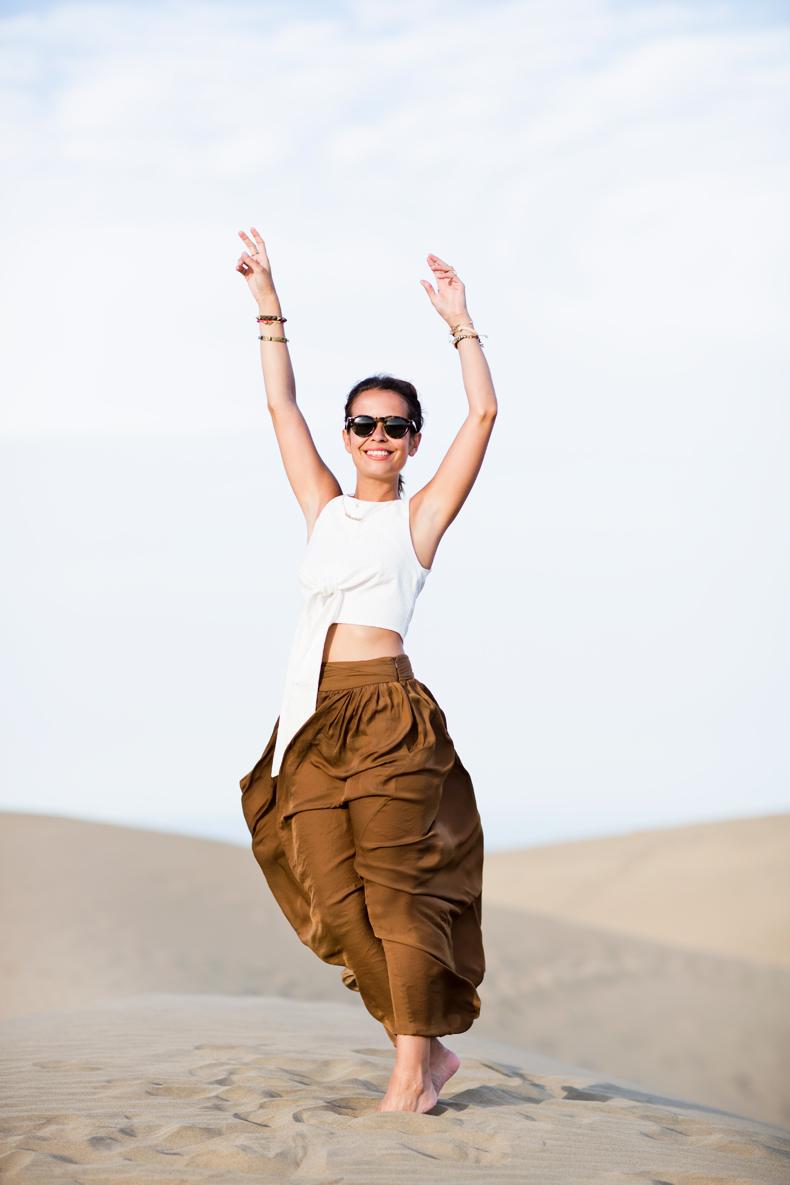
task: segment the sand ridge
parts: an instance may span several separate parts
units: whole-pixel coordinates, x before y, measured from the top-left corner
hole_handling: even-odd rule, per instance
[[[429,1114],[377,1113],[391,1064],[391,1052],[374,1020],[351,1006],[274,998],[178,997],[150,995],[69,1014],[49,1014],[1,1023],[3,1077],[9,1092],[0,1129],[0,1174],[17,1185],[78,1181],[87,1185],[171,1185],[178,1181],[273,1182],[396,1184],[436,1181],[553,1185],[667,1182],[676,1185],[747,1182],[784,1185],[790,1161],[790,1132],[679,1100],[660,1097],[578,1067],[565,1067],[513,1047],[464,1036],[455,1039],[463,1064]]]
[[[532,911],[543,915],[698,952],[790,968],[790,814],[776,814],[638,830],[622,834],[492,853],[486,860],[485,890],[489,904],[521,909],[527,902]]]

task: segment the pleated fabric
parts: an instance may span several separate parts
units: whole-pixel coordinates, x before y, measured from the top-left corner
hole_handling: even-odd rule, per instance
[[[381,1022],[392,1044],[397,1034],[440,1036],[468,1030],[481,1011],[478,988],[486,972],[481,928],[484,837],[471,778],[455,750],[442,709],[429,689],[415,677],[407,654],[392,657],[322,663],[315,711],[288,742],[276,777],[270,775],[279,719],[259,760],[240,781],[243,814],[251,834],[253,853],[281,910],[301,940],[324,962],[341,966],[343,983],[360,995],[368,1011]]]

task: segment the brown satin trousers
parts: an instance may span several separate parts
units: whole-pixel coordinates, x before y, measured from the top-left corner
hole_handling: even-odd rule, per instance
[[[323,961],[343,967],[342,980],[349,989],[359,992],[368,1012],[381,1022],[393,1045],[397,1034],[439,1036],[467,1031],[480,1013],[479,985],[486,971],[481,929],[483,832],[471,779],[455,750],[443,711],[428,688],[414,677],[409,657],[402,655],[363,660],[322,662],[315,711],[289,741],[276,777],[270,775],[279,719],[260,759],[240,781],[243,813],[252,837],[252,851],[280,908],[299,937]]]

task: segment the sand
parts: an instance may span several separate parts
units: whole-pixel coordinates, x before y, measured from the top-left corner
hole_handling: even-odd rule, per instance
[[[393,1052],[381,1029],[330,968],[301,945],[277,910],[247,848],[77,820],[0,813],[3,943],[0,965],[3,1104],[0,1178],[20,1183],[292,1180],[306,1183],[446,1181],[595,1182],[790,1182],[790,974],[780,940],[788,895],[766,850],[779,851],[778,832],[789,838],[788,819],[734,821],[652,832],[648,861],[633,858],[634,835],[558,846],[553,866],[549,847],[486,856],[484,930],[488,961],[481,1018],[469,1032],[446,1040],[462,1057],[462,1067],[427,1115],[383,1114],[375,1109],[389,1075]],[[651,888],[645,935],[638,932],[638,912],[621,905],[622,928],[577,916],[585,898],[573,867],[600,878],[600,901],[621,902]],[[733,934],[693,946],[694,929],[717,917],[716,895],[735,877],[755,918],[749,927],[741,912]],[[693,869],[695,907],[670,918],[681,900],[684,865]],[[660,911],[661,877],[670,878],[665,919]],[[726,868],[722,849],[738,857]]]
[[[640,831],[585,841],[531,847],[525,860],[525,850],[498,851],[486,866],[486,891],[488,903],[517,907],[528,901],[531,910],[570,921],[692,950],[790,968],[790,815],[771,815]]]

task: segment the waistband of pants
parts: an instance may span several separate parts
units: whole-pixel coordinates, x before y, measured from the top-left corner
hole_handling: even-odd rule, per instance
[[[393,656],[385,656],[362,660],[323,660],[320,667],[319,682],[319,690],[335,690],[394,680],[403,681],[414,678],[411,662],[406,653]]]

